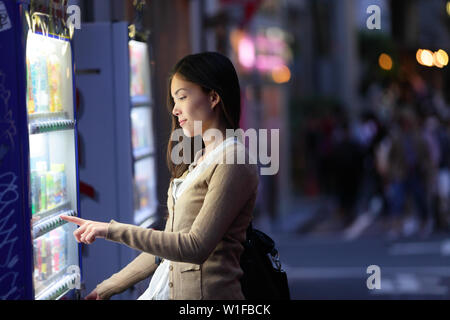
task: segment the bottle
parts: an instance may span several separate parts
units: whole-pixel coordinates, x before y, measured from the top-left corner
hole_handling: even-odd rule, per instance
[[[38,280],[39,276],[39,267],[40,269],[39,262],[39,254],[38,243],[39,239],[37,239],[33,241],[33,258],[34,262],[33,263],[34,267],[33,274],[33,278],[35,282],[35,287],[37,287],[36,281]]]
[[[35,104],[34,99],[32,82],[31,77],[31,70],[29,58],[27,56],[26,60],[27,70],[27,109],[29,114],[31,114],[35,112]]]
[[[40,182],[39,180],[38,173],[36,170],[32,170],[30,176],[31,196],[31,212],[32,216],[39,212],[39,194],[40,190],[39,186]]]
[[[56,207],[55,197],[54,178],[54,173],[51,171],[50,171],[46,173],[46,183],[47,203],[47,209],[51,209],[55,207]]]
[[[52,164],[51,166],[51,170],[53,174],[54,195],[54,199],[55,205],[62,204],[65,200],[65,194],[64,190],[65,186],[65,179],[64,164]]]
[[[33,100],[34,108],[34,112],[39,112],[39,110],[37,110],[37,106],[38,84],[38,60],[37,58],[33,56],[34,57],[29,57],[30,78],[31,84],[30,89],[31,87],[31,96]]]
[[[46,58],[44,55],[37,53],[36,56],[30,57],[30,65],[31,73],[32,89],[33,95],[35,99],[35,109],[37,113],[44,113],[49,112],[49,95],[48,88],[47,65]]]
[[[51,245],[51,253],[52,269],[52,273],[54,274],[60,271],[59,251],[62,249],[61,246],[60,239],[61,235],[60,234],[60,230],[56,229],[54,230],[53,230],[49,233],[49,237]]]
[[[46,243],[45,248],[46,272],[46,279],[50,278],[53,273],[52,261],[52,257],[51,252],[52,254],[52,246],[50,234],[46,234],[48,235],[45,235],[45,241]]]
[[[140,207],[142,208],[146,208],[148,205],[148,188],[147,181],[145,178],[141,178],[139,183],[140,195]]]
[[[49,58],[47,63],[48,71],[49,93],[49,112],[58,112],[62,111],[61,92],[61,66],[60,62],[58,58],[54,53]]]
[[[66,229],[62,229],[61,232],[61,239],[60,237],[61,244],[61,248],[59,251],[60,256],[59,258],[60,266],[61,264],[61,269],[65,268],[67,265],[67,259],[68,253],[67,255],[68,247],[68,237],[69,235]]]
[[[39,186],[39,211],[41,212],[47,210],[47,195],[46,180],[47,162],[43,161],[40,161],[36,163],[37,172],[37,176],[39,180],[40,185]]]
[[[57,166],[57,170],[59,173],[59,177],[61,185],[60,184],[61,196],[61,201],[64,202],[68,200],[67,195],[67,176],[65,170],[65,166],[64,164],[60,164]]]
[[[67,176],[65,170],[64,164],[61,165],[62,171],[61,187],[62,193],[62,198],[63,202],[68,201],[67,188]]]
[[[46,238],[44,235],[41,240],[40,255],[41,259],[40,270],[40,280],[46,280],[48,275],[47,256],[47,243]]]
[[[35,268],[35,279],[38,283],[39,282],[43,280],[42,267],[42,240],[43,239],[39,238],[34,241],[36,245],[35,244],[36,251],[35,255],[36,259]]]
[[[138,133],[135,127],[133,125],[132,127],[132,141],[133,149],[136,150],[137,150],[139,146],[138,143]]]

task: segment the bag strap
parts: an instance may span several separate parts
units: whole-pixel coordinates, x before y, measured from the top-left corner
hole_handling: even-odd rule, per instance
[[[253,231],[252,221],[250,221],[250,223],[246,231],[246,240],[249,240],[251,232]]]
[[[247,229],[248,231],[252,231],[253,229],[252,221],[251,220]]]
[[[259,230],[253,228],[252,222],[250,222],[246,232],[246,241],[253,240],[257,239],[258,242],[265,246],[267,253],[272,254],[270,255],[275,256],[279,253],[278,252],[275,246],[275,243],[272,238],[271,238],[263,232]]]

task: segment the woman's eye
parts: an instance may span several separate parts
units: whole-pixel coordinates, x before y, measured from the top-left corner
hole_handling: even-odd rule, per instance
[[[183,100],[187,97],[180,97],[179,100]]]

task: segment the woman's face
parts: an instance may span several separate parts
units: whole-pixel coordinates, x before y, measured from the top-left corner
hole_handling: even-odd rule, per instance
[[[172,113],[176,117],[186,136],[190,137],[194,137],[194,121],[201,121],[201,132],[195,132],[195,135],[202,134],[208,129],[214,126],[218,118],[217,110],[214,107],[220,99],[216,93],[206,94],[199,85],[185,80],[176,73],[171,80],[171,94],[174,101],[174,105]]]

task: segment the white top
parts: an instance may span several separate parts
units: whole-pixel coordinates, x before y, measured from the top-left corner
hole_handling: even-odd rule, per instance
[[[189,171],[185,178],[174,178],[172,181],[172,195],[174,204],[181,195],[184,190],[215,160],[216,156],[220,155],[222,150],[232,143],[240,144],[241,142],[234,135],[224,140],[221,144],[216,147],[197,165],[198,159],[202,156],[203,149],[198,151],[195,156],[193,161],[189,166],[188,171]],[[169,272],[170,260],[164,259],[155,271],[152,277],[148,288],[137,300],[169,300]]]

